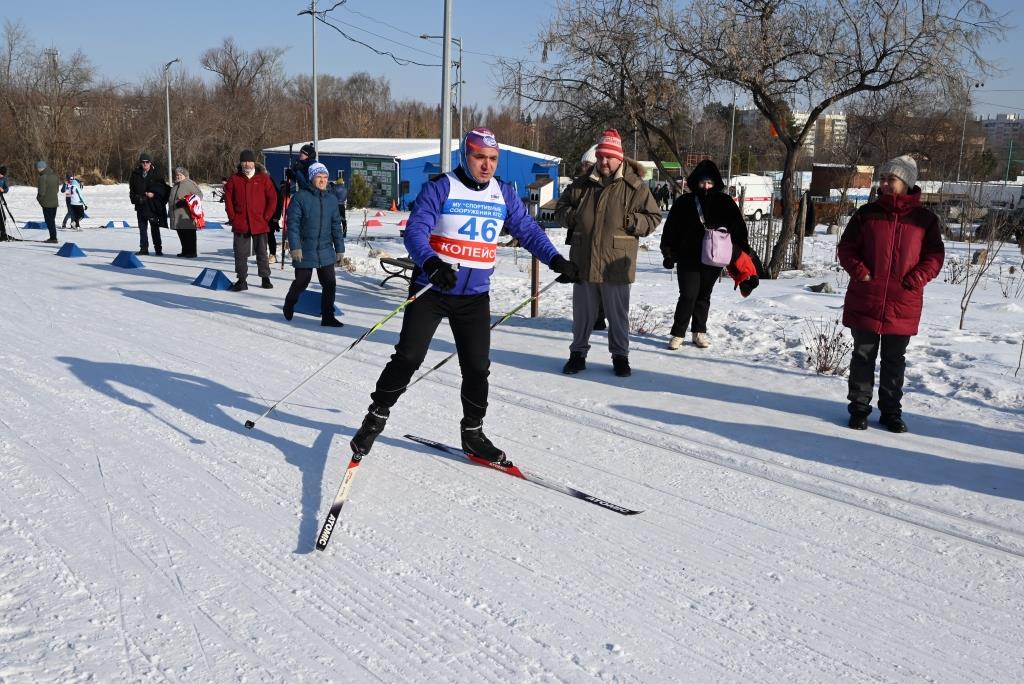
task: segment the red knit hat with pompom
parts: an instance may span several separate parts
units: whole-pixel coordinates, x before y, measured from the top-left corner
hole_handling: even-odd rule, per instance
[[[603,132],[598,140],[596,151],[596,155],[599,157],[603,156],[617,159],[621,161],[625,158],[620,135],[616,129],[608,129]]]

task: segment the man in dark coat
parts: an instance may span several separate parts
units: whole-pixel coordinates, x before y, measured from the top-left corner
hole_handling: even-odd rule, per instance
[[[225,208],[232,227],[236,275],[237,279],[230,289],[237,292],[247,290],[248,257],[255,251],[259,275],[262,279],[261,288],[272,289],[268,250],[269,221],[275,212],[278,196],[274,183],[263,167],[255,163],[255,153],[251,150],[243,150],[240,155],[238,169],[224,185]]]
[[[944,248],[939,220],[933,212],[921,206],[921,190],[916,186],[917,166],[913,157],[904,154],[881,165],[878,199],[863,206],[852,216],[840,240],[838,255],[840,263],[851,276],[844,302],[843,324],[850,328],[854,342],[848,379],[849,428],[861,430],[866,429],[874,385],[875,361],[881,350],[878,404],[881,425],[893,432],[907,432],[901,406],[905,369],[905,354],[910,337],[917,334],[923,303],[923,287],[940,273],[944,260]]]
[[[37,201],[42,209],[44,218],[50,237],[43,242],[50,243],[58,243],[55,220],[58,204],[58,197],[60,182],[57,176],[45,161],[41,160],[36,163],[36,169],[39,175],[37,183]]]
[[[139,165],[132,172],[129,181],[130,200],[135,207],[140,237],[139,255],[149,255],[148,226],[151,233],[156,256],[162,256],[162,243],[160,227],[167,226],[167,205],[171,189],[154,166],[150,155],[142,153],[139,159]]]
[[[747,229],[740,211],[733,199],[723,191],[725,186],[717,166],[709,159],[699,162],[686,180],[690,192],[677,198],[671,208],[664,227],[660,244],[664,268],[669,269],[677,267],[679,294],[668,349],[680,349],[689,326],[694,345],[700,348],[710,347],[710,341],[706,333],[712,291],[722,272],[722,267],[705,265],[702,261],[702,252],[705,229],[727,228],[732,244],[731,268],[742,252],[750,252]]]

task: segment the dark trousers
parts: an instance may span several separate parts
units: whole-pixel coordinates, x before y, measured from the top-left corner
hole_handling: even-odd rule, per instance
[[[55,221],[57,211],[57,207],[49,208],[43,207],[42,210],[44,218],[49,234],[50,239],[57,240],[57,231]]]
[[[144,250],[148,251],[149,245],[149,240],[147,234],[147,227],[151,230],[153,246],[157,252],[162,251],[162,242],[159,219],[153,218],[147,218],[145,214],[137,211],[137,223],[140,235],[140,250]]]
[[[851,357],[848,386],[849,413],[869,415],[874,385],[875,361],[881,348],[881,355],[878,404],[879,412],[884,416],[901,416],[901,404],[905,371],[905,353],[911,337],[896,335],[881,335],[865,330],[851,329],[854,345]]]
[[[193,229],[176,229],[182,248],[182,256],[191,257],[197,256],[197,231]]]
[[[62,220],[61,229],[65,228],[68,221],[74,219],[74,214],[71,202],[70,197],[65,197],[66,213]]]
[[[277,241],[274,229],[275,228],[271,227],[267,235],[268,247],[268,256],[276,254],[277,246]]]
[[[335,267],[333,265],[316,269],[317,277],[322,289],[321,304],[321,318],[332,318],[334,314],[334,308],[336,289],[336,282]],[[284,300],[294,308],[300,296],[307,288],[311,280],[313,268],[295,268],[295,278]]]
[[[340,204],[339,209],[341,216],[341,224],[342,228],[343,238],[347,238],[347,224],[346,209],[344,204]]]
[[[706,333],[712,291],[720,276],[722,269],[717,267],[702,266],[697,270],[684,270],[680,268],[677,272],[679,295],[670,334],[675,337],[685,337],[688,326],[692,332]]]
[[[85,209],[83,205],[71,205],[72,221],[73,228],[81,228],[81,221],[84,217],[85,213]]]
[[[389,407],[394,406],[425,359],[431,341],[441,320],[447,317],[453,334],[462,374],[461,397],[464,417],[482,420],[486,414],[488,391],[490,334],[489,294],[467,295],[444,295],[430,289],[406,308],[399,340],[394,353],[378,379],[375,390],[371,395],[372,402]]]

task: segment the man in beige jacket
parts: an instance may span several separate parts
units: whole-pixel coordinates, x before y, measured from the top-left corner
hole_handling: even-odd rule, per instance
[[[608,323],[609,348],[616,376],[630,376],[628,332],[630,286],[634,282],[639,238],[651,234],[661,222],[660,209],[635,162],[625,159],[620,136],[615,129],[607,129],[599,139],[596,151],[597,162],[590,175],[574,184],[573,191],[560,196],[556,211],[557,221],[572,232],[570,259],[579,269],[581,281],[573,286],[573,339],[568,360],[563,369],[565,374],[575,374],[585,369],[590,337],[594,327],[599,305],[603,304]]]

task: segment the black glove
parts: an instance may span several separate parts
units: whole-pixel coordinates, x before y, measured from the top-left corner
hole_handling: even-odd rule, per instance
[[[752,276],[740,283],[739,288],[743,297],[747,297],[759,284],[759,278],[756,276]]]
[[[579,266],[557,254],[552,260],[549,266],[553,271],[560,274],[556,280],[560,283],[576,283],[580,282]]]
[[[431,283],[438,289],[442,291],[450,290],[455,287],[457,281],[456,272],[451,265],[445,262],[437,256],[432,256],[424,262],[423,269]]]
[[[674,268],[675,264],[674,260],[669,257],[665,257],[663,261],[663,268],[670,270]]]

